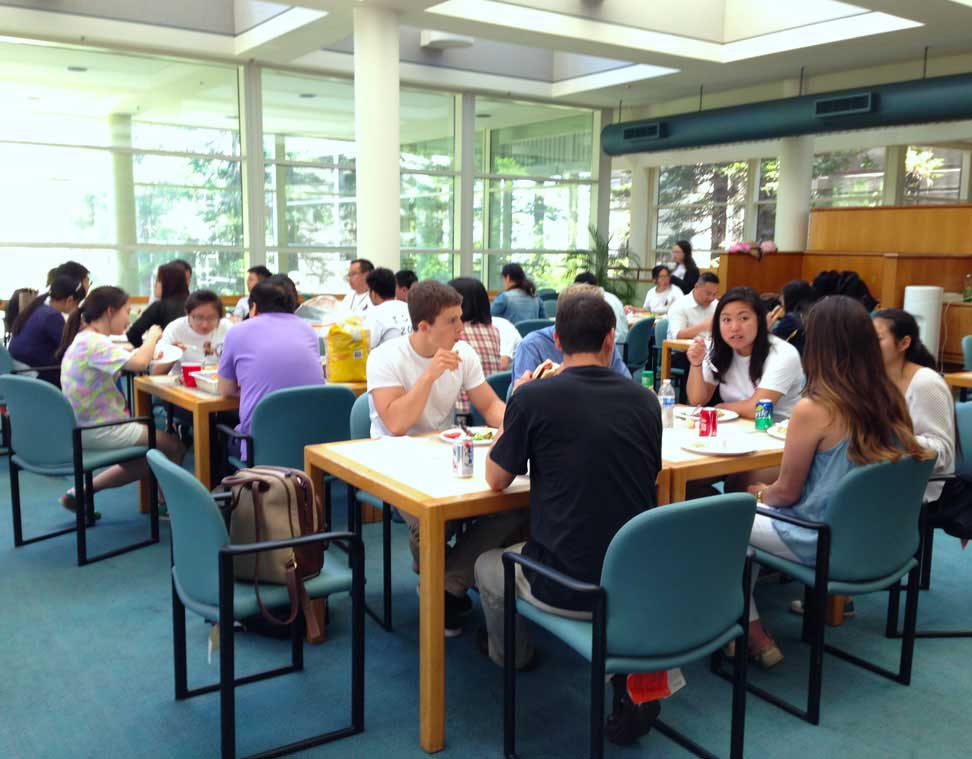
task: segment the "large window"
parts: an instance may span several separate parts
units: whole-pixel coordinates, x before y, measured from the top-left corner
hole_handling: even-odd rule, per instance
[[[195,283],[229,293],[241,291],[244,252],[236,67],[71,47],[2,42],[0,46],[0,157],[5,179],[0,186],[0,253],[6,261],[0,298],[21,286],[44,287],[49,269],[70,258],[89,266],[96,284],[120,284],[134,294],[150,294],[156,265],[178,257],[194,264]]]
[[[756,241],[773,240],[775,235],[776,209],[779,175],[779,159],[764,159],[759,162],[759,176],[758,193],[756,201]]]
[[[713,255],[717,255],[725,243],[742,239],[748,169],[748,161],[718,164],[694,164],[661,168],[658,181],[656,252],[657,260],[671,260],[670,250],[676,241],[686,239],[693,245],[695,262],[701,267],[709,266]]]
[[[906,157],[904,191],[904,202],[916,204],[953,203],[959,201],[963,154],[963,150],[934,146],[930,147],[908,146]]]
[[[540,286],[561,287],[566,281],[566,252],[588,246],[591,205],[593,192],[593,112],[589,110],[479,98],[476,103],[477,171],[478,242],[484,253],[476,257],[475,266],[488,288],[501,288],[500,272],[503,264],[513,261],[523,264],[528,274]]]
[[[815,155],[812,176],[811,202],[814,207],[862,206],[873,206],[882,204],[885,166],[885,148],[843,151]]]

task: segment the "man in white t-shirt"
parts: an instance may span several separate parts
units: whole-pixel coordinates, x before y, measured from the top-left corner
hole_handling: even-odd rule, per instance
[[[409,293],[408,307],[413,330],[410,335],[389,341],[370,353],[367,364],[367,377],[373,437],[428,433],[446,429],[452,424],[455,406],[461,391],[465,390],[471,402],[490,426],[500,427],[506,407],[486,382],[479,357],[467,343],[458,340],[462,330],[462,297],[454,288],[432,279],[414,284]],[[509,544],[525,522],[525,514],[515,511],[479,518],[458,537],[445,562],[445,627],[447,636],[459,635],[473,606],[466,592],[474,581],[473,572],[475,561],[482,552]],[[411,533],[410,544],[416,569],[418,560],[418,519],[402,512]],[[456,532],[457,523],[448,523],[446,539]]]
[[[246,288],[248,294],[258,282],[271,278],[272,274],[266,266],[261,265],[257,265],[247,269]],[[239,298],[233,310],[232,316],[237,322],[242,321],[249,316],[249,295]]]
[[[355,259],[350,262],[347,278],[349,285],[349,291],[345,294],[342,304],[345,311],[350,314],[363,314],[372,306],[367,283],[367,275],[375,268],[371,261],[364,259]]]
[[[369,272],[366,278],[372,305],[365,314],[365,327],[369,330],[371,351],[390,340],[410,334],[413,331],[407,303],[396,299],[396,277],[390,269],[380,267]]]
[[[501,371],[505,371],[510,369],[513,363],[517,349],[522,339],[522,337],[513,323],[502,317],[492,316],[492,325],[496,327],[500,335],[500,345]]]
[[[668,321],[667,339],[693,339],[698,336],[708,337],[712,329],[712,318],[717,305],[719,279],[714,273],[706,272],[701,275],[692,290],[673,304],[669,309],[667,317]]]
[[[626,343],[629,328],[626,315],[624,309],[624,305],[617,296],[609,292],[599,285],[596,275],[592,272],[586,271],[578,274],[575,278],[574,283],[589,284],[598,287],[602,296],[611,308],[615,316],[616,321],[615,336],[615,342],[619,344]]]

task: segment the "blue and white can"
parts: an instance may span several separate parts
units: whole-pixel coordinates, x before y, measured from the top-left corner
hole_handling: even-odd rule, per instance
[[[454,441],[452,449],[452,472],[454,476],[464,478],[472,477],[474,469],[474,456],[472,440],[468,438],[464,437]]]

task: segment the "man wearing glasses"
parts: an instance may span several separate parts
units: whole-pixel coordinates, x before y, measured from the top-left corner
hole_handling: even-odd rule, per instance
[[[346,312],[353,314],[364,314],[371,305],[370,293],[367,281],[367,274],[375,269],[374,265],[368,259],[355,259],[350,262],[347,278],[350,288],[343,300]]]

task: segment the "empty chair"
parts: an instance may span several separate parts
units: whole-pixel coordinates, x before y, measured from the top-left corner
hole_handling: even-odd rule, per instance
[[[506,551],[503,556],[505,578],[504,687],[504,756],[515,757],[515,617],[519,613],[560,639],[591,664],[590,756],[599,759],[603,754],[604,691],[606,674],[664,671],[711,655],[727,642],[735,640],[730,757],[742,759],[744,738],[750,559],[746,549],[755,511],[755,498],[745,494],[728,494],[648,510],[630,520],[613,538],[606,553],[599,586],[579,582],[521,554]],[[580,621],[549,613],[526,601],[515,600],[514,568],[517,563],[593,600],[593,621]],[[700,757],[712,756],[693,741],[659,720],[654,728]]]
[[[644,368],[651,359],[651,344],[654,333],[654,318],[649,317],[638,320],[629,330],[626,343],[627,349],[626,363],[630,371],[634,372]]]
[[[525,337],[530,333],[536,330],[542,329],[554,325],[554,319],[529,319],[518,322],[515,326],[520,333],[521,337]]]
[[[352,603],[351,638],[351,725],[268,751],[260,756],[281,756],[364,731],[364,628],[363,624],[364,550],[360,538],[352,533],[318,533],[287,540],[235,545],[230,544],[228,530],[215,500],[191,474],[168,461],[160,452],[150,452],[149,461],[168,503],[172,534],[172,610],[174,641],[175,699],[180,700],[215,691],[220,691],[221,757],[229,759],[236,756],[235,688],[240,685],[303,670],[303,620],[299,614],[291,626],[291,665],[237,679],[235,673],[234,622],[261,612],[261,604],[269,609],[291,605],[287,586],[262,584],[258,601],[252,580],[237,583],[234,579],[234,557],[319,542],[344,542],[350,558],[350,569],[326,554],[321,574],[304,582],[309,598],[324,598],[337,593],[350,592]],[[188,689],[186,651],[186,609],[219,626],[219,684]],[[260,717],[267,718],[263,707]]]
[[[555,300],[557,295],[556,291],[552,288],[539,288],[536,292],[537,297],[542,299],[546,299],[552,296]]]
[[[486,377],[486,381],[492,388],[496,394],[501,399],[506,399],[511,385],[512,377],[511,371],[504,371],[502,372],[497,372]],[[472,424],[476,426],[484,426],[486,422],[476,409],[475,406],[471,406],[472,420]]]
[[[18,547],[76,531],[77,561],[79,566],[156,543],[159,539],[157,490],[153,479],[149,482],[150,504],[150,538],[91,557],[87,550],[86,529],[94,526],[93,472],[98,469],[144,457],[149,450],[155,447],[155,427],[153,417],[126,418],[118,421],[79,425],[72,407],[58,388],[43,380],[8,375],[0,377],[0,394],[7,406],[10,435],[10,483],[15,546]],[[76,524],[72,527],[25,539],[22,530],[20,475],[21,470],[49,477],[73,477],[76,503]],[[108,450],[82,450],[82,432],[87,429],[103,428],[132,422],[145,424],[148,429],[148,444]]]

